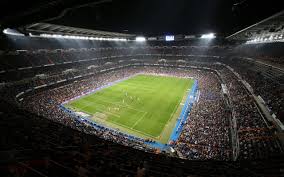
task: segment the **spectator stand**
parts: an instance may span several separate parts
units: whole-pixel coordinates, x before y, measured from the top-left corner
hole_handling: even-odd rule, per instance
[[[171,135],[170,140],[171,141],[176,141],[180,135],[182,131],[182,128],[186,121],[192,107],[197,98],[196,95],[198,88],[198,82],[199,81],[195,80],[194,85],[193,85],[191,90],[188,95],[186,101],[182,110],[180,114],[179,118],[176,123],[176,125]]]

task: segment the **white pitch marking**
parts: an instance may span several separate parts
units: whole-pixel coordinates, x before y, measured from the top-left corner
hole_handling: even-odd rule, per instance
[[[135,127],[138,123],[139,122],[142,120],[147,113],[146,111],[135,123],[131,128],[131,129]]]

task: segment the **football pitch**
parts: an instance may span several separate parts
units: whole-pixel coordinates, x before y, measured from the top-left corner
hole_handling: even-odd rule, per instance
[[[88,119],[110,128],[117,129],[122,132],[139,137],[153,139],[162,143],[167,143],[169,139],[182,108],[187,95],[194,83],[194,80],[186,78],[180,78],[168,76],[145,75],[140,74],[130,78],[113,84],[96,92],[83,96],[67,103],[64,106],[72,110],[78,114],[82,114],[88,117]]]

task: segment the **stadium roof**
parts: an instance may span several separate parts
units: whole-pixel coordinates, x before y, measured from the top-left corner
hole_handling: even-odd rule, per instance
[[[272,0],[267,3],[266,1],[252,0],[180,0],[173,1],[157,0],[122,0],[39,0],[35,1],[33,0],[17,1],[3,0],[5,5],[0,6],[0,31],[7,28],[20,30],[25,25],[42,22],[88,29],[131,33],[133,34],[150,36],[186,34],[187,35],[211,33],[215,33],[219,36],[226,36],[232,33],[271,15],[283,9],[282,1],[276,0]]]
[[[84,36],[100,37],[113,38],[131,38],[135,35],[123,33],[111,32],[95,30],[80,28],[71,27],[67,26],[51,24],[47,23],[34,23],[36,24],[27,25],[25,28],[26,31],[32,33],[36,33],[55,34],[69,35]]]
[[[3,4],[0,8],[0,27],[5,28],[13,28],[22,26],[28,24],[45,21],[54,20],[62,17],[68,13],[72,10],[90,6],[94,6],[105,3],[111,2],[113,0],[41,0],[33,1],[35,0],[15,1],[3,0]]]
[[[254,40],[260,38],[269,38],[272,36],[283,35],[284,33],[284,10],[280,12],[257,23],[254,24],[231,35],[225,38],[228,38],[226,39],[241,40],[247,40],[245,41]]]

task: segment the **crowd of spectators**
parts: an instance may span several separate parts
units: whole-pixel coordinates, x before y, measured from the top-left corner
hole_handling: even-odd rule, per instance
[[[275,136],[275,129],[263,116],[258,109],[256,104],[251,96],[242,83],[228,68],[224,67],[223,69],[219,70],[223,79],[228,86],[229,96],[232,103],[232,107],[233,115],[237,123],[237,131],[239,143],[240,154],[240,158],[246,159],[257,158],[263,158],[270,155],[268,154],[278,153],[282,150]]]
[[[202,94],[197,105],[193,110],[192,119],[188,120],[186,124],[186,128],[178,144],[187,143],[183,148],[181,145],[176,145],[177,149],[184,149],[180,151],[186,158],[193,159],[229,159],[227,150],[228,148],[228,120],[223,117],[225,111],[218,109],[225,103],[222,101],[220,85],[216,80],[212,80],[210,71],[206,74],[198,70],[188,71],[178,71],[175,69],[137,69],[128,69],[130,68],[94,76],[57,89],[48,90],[29,97],[25,98],[22,104],[26,109],[55,121],[77,128],[77,121],[71,118],[69,114],[60,109],[59,105],[63,102],[71,99],[82,94],[83,92],[105,85],[110,82],[124,78],[140,72],[152,74],[156,74],[158,73],[174,75],[180,77],[196,77],[200,82],[201,92]],[[133,143],[123,134],[116,132],[109,131],[106,129],[101,129],[98,131],[94,129],[89,130],[85,128],[83,129],[89,133],[95,134],[104,138],[105,139],[111,139],[122,144],[140,149],[147,149],[155,153],[155,149],[146,147],[142,141],[136,141]],[[197,152],[204,155],[191,156],[186,154],[192,149],[186,150],[186,146],[191,144],[202,148],[197,148]],[[208,107],[207,112],[203,113],[204,107]],[[193,133],[188,134],[186,129],[190,129]],[[214,155],[208,155],[215,150],[216,150]],[[209,115],[215,115],[211,117],[204,118]],[[191,137],[190,141],[184,137]],[[214,87],[212,87],[212,83],[214,83]],[[205,143],[201,141],[205,139]],[[213,89],[210,89],[210,84]],[[205,83],[211,80],[211,82]]]
[[[267,177],[272,173],[276,175],[281,174],[279,170],[283,158],[278,156],[272,161],[262,160],[243,164],[238,162],[212,161],[191,161],[185,160],[147,153],[101,139],[93,135],[89,135],[38,116],[26,112],[20,111],[12,105],[5,104],[5,106],[1,105],[0,111],[7,110],[12,112],[1,114],[1,122],[0,126],[1,130],[0,139],[1,145],[0,149],[1,161],[0,166],[1,176],[10,177],[27,177],[50,176],[66,176],[73,177],[78,176],[131,177],[191,177],[214,176],[218,177],[229,176],[259,176],[259,174],[268,174]]]
[[[284,82],[282,74],[280,73],[278,78],[277,76],[268,78],[269,77],[265,77],[265,74],[271,72],[272,68],[260,66],[258,66],[258,64],[253,63],[249,61],[239,58],[240,59],[228,60],[224,61],[233,68],[236,72],[240,74],[243,79],[244,80],[248,82],[253,89],[253,90],[256,95],[260,95],[265,102],[268,108],[270,109],[271,113],[275,114],[282,122],[284,122],[283,118],[284,112],[283,113],[284,107],[284,97],[283,86]]]
[[[6,78],[7,86],[4,90],[5,96],[10,94],[14,97],[18,93],[44,84],[48,85],[64,79],[69,81],[59,87],[32,92],[32,94],[24,98],[21,104],[23,108],[36,114],[87,133],[128,146],[156,153],[157,149],[146,146],[143,139],[130,139],[118,131],[111,131],[103,127],[98,129],[81,122],[58,106],[63,102],[80,95],[85,92],[140,72],[153,74],[162,73],[183,77],[192,77],[198,80],[199,91],[198,100],[194,105],[183,127],[181,135],[172,145],[179,153],[181,157],[189,159],[207,159],[228,160],[232,157],[230,134],[230,119],[236,118],[240,153],[240,158],[247,159],[261,158],[281,151],[279,144],[274,134],[274,127],[268,123],[259,111],[253,99],[233,73],[229,70],[217,64],[218,58],[191,58],[185,57],[183,61],[176,60],[164,62],[160,60],[170,55],[199,53],[206,51],[211,54],[217,51],[209,52],[208,48],[188,47],[179,48],[175,47],[155,47],[151,47],[87,49],[72,49],[48,51],[41,51],[9,54],[9,60],[2,60],[0,71],[5,70],[0,76]],[[265,79],[259,81],[257,73],[244,72],[243,66],[233,65],[237,70],[267,102],[272,110],[281,109],[283,105],[283,98],[274,93],[277,88]],[[168,63],[178,66],[194,65],[199,67],[203,66],[217,70],[229,90],[230,105],[225,101],[218,76],[214,73],[197,69],[183,70],[160,68],[139,68],[129,67],[99,74],[97,71],[129,63],[138,63],[142,60],[154,63],[164,64]],[[23,69],[18,68],[31,66],[33,68]],[[15,71],[19,77],[13,79]],[[143,56],[150,53],[154,56]],[[115,59],[111,56],[121,56]],[[132,56],[138,57],[134,61]],[[24,59],[18,63],[19,58]],[[77,79],[73,77],[84,76]],[[4,74],[12,77],[5,77]],[[273,92],[268,92],[272,88]]]
[[[125,134],[102,127],[98,129],[94,128],[88,124],[83,123],[79,121],[79,116],[74,119],[74,115],[72,115],[59,107],[63,102],[71,99],[77,96],[79,96],[84,92],[91,90],[122,78],[130,76],[138,71],[134,70],[123,70],[120,72],[112,72],[94,76],[82,80],[62,87],[49,90],[31,96],[24,99],[22,103],[25,109],[47,118],[71,127],[80,130],[89,134],[94,134],[105,139],[114,141],[124,145],[130,146],[139,149],[147,149],[152,152],[156,150],[153,148],[146,148],[146,145],[144,144],[144,140],[138,139],[132,139],[128,138]]]
[[[211,73],[210,74],[206,73],[200,72],[199,76],[194,76],[198,78],[198,84],[199,90],[198,101],[194,105],[184,126],[184,128],[180,137],[176,144],[177,149],[187,158],[192,159],[211,159],[226,160],[230,159],[231,152],[230,151],[231,147],[229,143],[229,125],[230,113],[225,108],[229,106],[225,102],[223,97],[220,83],[216,77],[216,75]]]
[[[265,63],[271,64],[275,66],[277,66],[280,67],[278,66],[284,67],[284,59],[283,57],[279,57],[263,56],[257,56],[257,60]]]

